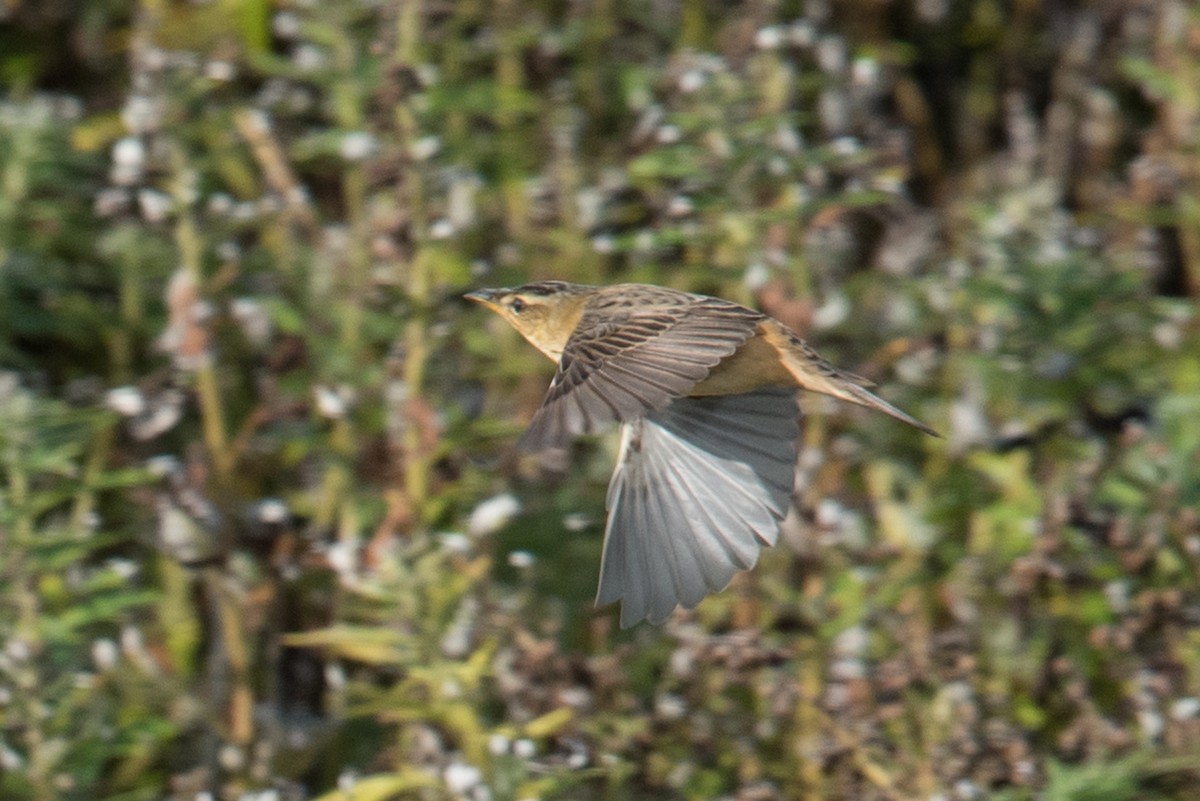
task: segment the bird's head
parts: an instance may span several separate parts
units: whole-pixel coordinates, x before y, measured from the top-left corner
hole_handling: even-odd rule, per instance
[[[551,280],[536,282],[513,288],[483,289],[465,294],[466,298],[484,305],[501,316],[530,342],[554,360],[558,360],[566,343],[578,324],[588,297],[596,287]]]

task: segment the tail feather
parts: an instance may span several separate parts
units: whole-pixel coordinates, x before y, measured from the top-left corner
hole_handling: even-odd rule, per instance
[[[935,437],[941,437],[935,430],[877,396],[865,388],[872,383],[857,376],[837,369],[823,358],[797,335],[776,322],[774,326],[766,328],[763,332],[768,340],[778,351],[787,370],[802,389],[828,395],[870,409],[879,411]]]
[[[879,411],[912,426],[925,433],[935,437],[941,436],[937,431],[891,404],[885,401],[861,386],[847,382],[837,387],[840,391],[827,393],[860,406]]]

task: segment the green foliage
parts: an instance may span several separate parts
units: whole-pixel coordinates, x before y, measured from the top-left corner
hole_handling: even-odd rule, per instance
[[[109,497],[145,482],[144,472],[104,469],[114,422],[110,414],[74,409],[21,388],[11,373],[0,378],[0,549],[0,642],[5,643],[0,663],[0,749],[4,756],[0,788],[5,798],[106,798],[165,778],[163,756],[171,742],[180,736],[184,720],[171,712],[173,689],[140,640],[137,627],[159,596],[135,559],[120,555],[128,544],[129,533],[102,516]]]
[[[52,4],[15,0],[0,7],[0,239],[0,521],[0,796],[6,799],[532,799],[1193,799],[1200,716],[1200,346],[1195,303],[1200,291],[1196,14],[1178,4],[1100,11],[1085,4],[866,4],[458,2],[441,3],[94,0]],[[798,329],[831,359],[878,381],[881,393],[944,432],[942,441],[808,398],[795,515],[756,570],[664,628],[615,633],[613,610],[591,610],[613,441],[582,443],[564,465],[514,457],[509,448],[553,367],[500,322],[468,311],[461,292],[535,277],[595,282],[654,281],[753,303]]]

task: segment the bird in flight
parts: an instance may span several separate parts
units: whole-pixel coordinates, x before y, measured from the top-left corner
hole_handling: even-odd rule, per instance
[[[559,366],[547,393],[518,446],[529,451],[566,447],[577,435],[595,433],[614,423],[621,423],[621,452],[607,494],[608,513],[596,604],[620,601],[622,629],[644,620],[661,624],[679,604],[692,609],[708,594],[725,588],[736,571],[752,568],[762,545],[774,545],[792,496],[799,428],[796,389],[813,391],[882,412],[937,437],[931,428],[868,391],[868,381],[833,367],[792,331],[768,315],[726,300],[652,285],[624,284],[602,287],[547,280],[512,288],[482,289],[465,295],[497,313]]]

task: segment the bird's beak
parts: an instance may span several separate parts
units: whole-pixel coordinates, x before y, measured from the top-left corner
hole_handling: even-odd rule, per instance
[[[469,300],[493,308],[497,305],[497,300],[504,290],[494,289],[481,289],[464,294],[464,297]]]

